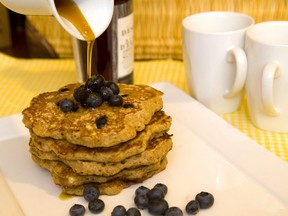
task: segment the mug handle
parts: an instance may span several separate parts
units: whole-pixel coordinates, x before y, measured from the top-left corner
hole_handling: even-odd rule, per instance
[[[232,48],[228,53],[228,62],[231,63],[236,63],[236,74],[235,78],[234,83],[231,89],[225,91],[224,96],[226,98],[232,98],[242,90],[245,84],[247,73],[247,58],[244,50],[240,48]]]
[[[279,114],[279,110],[275,105],[274,107],[273,92],[273,85],[274,79],[279,78],[281,74],[280,65],[275,62],[270,62],[265,65],[262,76],[261,95],[262,102],[264,110],[265,113],[272,116],[276,116]]]

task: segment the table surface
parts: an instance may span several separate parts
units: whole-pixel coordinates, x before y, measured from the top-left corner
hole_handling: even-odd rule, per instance
[[[76,82],[76,68],[73,59],[19,59],[8,56],[0,52],[0,105],[0,117],[21,113],[24,108],[28,106],[32,98],[40,93],[48,91],[54,91],[67,84]],[[247,105],[244,99],[239,110],[235,112],[221,115],[225,120],[265,148],[283,160],[288,162],[288,133],[279,133],[264,131],[256,128],[250,123],[247,111]],[[139,84],[146,84],[158,82],[169,82],[185,92],[188,93],[183,65],[183,61],[169,60],[152,60],[150,61],[136,61],[134,64],[134,83]]]

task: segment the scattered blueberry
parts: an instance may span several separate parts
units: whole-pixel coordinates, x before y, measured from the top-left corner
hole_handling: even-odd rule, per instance
[[[183,216],[183,214],[182,210],[178,207],[172,207],[168,208],[165,212],[164,216]]]
[[[115,207],[114,206],[113,212],[112,210],[111,216],[125,216],[126,212],[126,208],[124,206],[120,205],[119,205]]]
[[[96,119],[96,125],[98,129],[100,129],[105,128],[103,127],[107,124],[108,120],[107,116],[105,115],[104,115],[100,116],[100,117]]]
[[[153,200],[149,201],[148,210],[149,213],[153,215],[163,215],[169,207],[168,202],[166,200],[162,199],[163,200]]]
[[[150,189],[142,185],[138,187],[135,191],[135,196],[145,194],[146,195]]]
[[[165,195],[162,189],[156,187],[155,189],[155,187],[153,188],[147,193],[147,198],[148,196],[149,200],[159,200],[164,199]]]
[[[140,186],[136,189],[135,194],[135,196],[140,195],[144,195],[142,194],[146,195],[150,189],[142,185],[143,186]]]
[[[85,210],[86,211],[84,206],[80,204],[75,204],[70,208],[69,213],[69,215],[72,216],[83,216],[85,214]]]
[[[190,200],[192,201],[188,202],[185,208],[186,212],[189,214],[195,215],[199,212],[200,208],[199,202],[196,200]]]
[[[112,95],[109,99],[109,105],[114,106],[121,106],[123,103],[123,98],[119,95]]]
[[[68,113],[66,112],[76,111],[78,110],[78,106],[75,104],[73,100],[69,99],[64,99],[60,100],[57,104],[63,112]]]
[[[99,198],[100,194],[100,192],[97,186],[93,185],[85,185],[83,192],[83,196],[85,200],[89,202],[95,200]]]
[[[183,212],[180,208],[175,206],[169,207],[168,202],[164,198],[168,191],[168,187],[164,184],[158,183],[151,189],[144,186],[139,186],[135,191],[134,203],[137,207],[132,207],[127,210],[124,206],[120,205],[115,206],[110,216],[141,216],[141,213],[139,209],[147,209],[151,215],[176,216],[183,216]],[[88,208],[90,212],[94,214],[101,213],[105,207],[105,203],[99,198],[100,192],[96,185],[85,185],[83,193],[84,198],[88,201]],[[207,192],[201,192],[196,195],[195,199],[188,202],[185,208],[187,214],[192,215],[196,215],[201,209],[205,209],[210,207],[214,204],[214,199],[213,195]],[[85,213],[85,207],[80,204],[74,204],[69,211],[70,216],[83,216]]]
[[[104,210],[105,204],[103,201],[104,200],[99,199],[95,199],[95,200],[89,202],[88,207],[88,208],[90,211],[91,212],[95,214],[98,213],[102,212]]]
[[[164,184],[162,183],[157,183],[154,187],[154,188],[158,188],[163,191],[164,195],[166,195],[168,191],[168,187]]]
[[[212,194],[207,192],[201,192],[197,194],[195,198],[199,203],[201,209],[206,209],[211,207],[214,203],[214,198]]]
[[[141,195],[136,195],[134,198],[134,203],[137,207],[138,208],[140,209],[144,209],[148,208],[149,200],[146,194],[139,194]]]
[[[128,209],[126,213],[126,216],[141,216],[141,214],[139,210],[136,208],[132,207]]]

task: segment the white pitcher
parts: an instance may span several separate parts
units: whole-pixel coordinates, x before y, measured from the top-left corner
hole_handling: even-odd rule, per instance
[[[0,0],[2,4],[11,10],[21,14],[28,15],[53,15],[61,25],[66,31],[77,39],[84,40],[83,36],[79,32],[69,21],[60,16],[55,6],[54,0]],[[114,0],[74,0],[74,2],[79,8],[85,18],[93,31],[96,38],[103,33],[108,26],[112,18],[114,4]]]

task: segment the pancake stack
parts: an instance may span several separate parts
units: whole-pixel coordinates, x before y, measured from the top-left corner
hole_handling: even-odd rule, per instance
[[[77,83],[68,85],[56,91],[43,93],[32,99],[30,106],[23,111],[23,122],[30,132],[31,137],[29,143],[31,155],[34,162],[51,173],[54,183],[60,186],[64,193],[74,195],[83,195],[84,186],[88,184],[94,184],[98,186],[101,194],[113,195],[119,193],[122,189],[143,181],[164,170],[167,164],[167,154],[172,148],[172,138],[168,133],[172,119],[162,110],[163,104],[162,97],[163,93],[151,87],[144,85],[135,85],[117,84],[120,90],[118,94],[124,101],[119,105],[113,106],[106,101],[99,106],[91,108],[79,103],[75,98],[75,90],[86,84]],[[60,108],[59,102],[67,99],[73,102],[73,109],[68,111]]]

